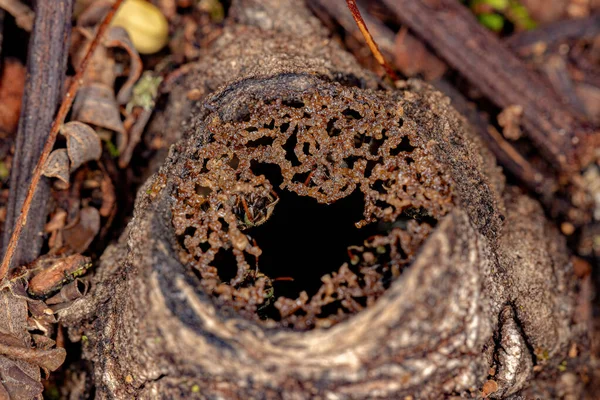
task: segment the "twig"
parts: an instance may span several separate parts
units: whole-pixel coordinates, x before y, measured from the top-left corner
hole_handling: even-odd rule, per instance
[[[27,221],[27,217],[36,188],[40,180],[42,174],[42,170],[53,147],[60,128],[73,102],[75,96],[83,81],[83,77],[89,61],[116,12],[123,0],[116,0],[99,26],[96,35],[90,45],[85,56],[82,61],[57,114],[38,162],[35,168],[28,192],[22,207],[9,242],[4,258],[0,267],[0,281],[2,281],[5,277],[18,243],[21,230]]]
[[[353,15],[348,13],[348,6],[342,2],[325,0],[307,0],[307,4],[316,15],[322,19],[326,19],[328,15],[348,33],[357,40],[364,38]],[[370,27],[369,32],[373,37],[373,41],[377,43],[379,49],[385,58],[393,59],[394,51],[394,33],[377,19],[368,13],[360,13],[366,26]]]
[[[355,0],[346,0],[347,5],[356,23],[375,58],[378,62],[385,70],[390,78],[395,81],[399,79],[391,67],[386,61],[384,57],[380,51],[376,43],[373,39],[366,25],[356,4]]]

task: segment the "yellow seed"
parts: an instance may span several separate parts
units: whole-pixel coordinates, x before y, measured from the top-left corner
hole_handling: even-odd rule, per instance
[[[125,0],[117,12],[113,20],[112,25],[122,27],[127,31],[137,51],[142,54],[152,54],[162,49],[168,43],[168,23],[166,19],[159,9],[150,3],[144,0]]]

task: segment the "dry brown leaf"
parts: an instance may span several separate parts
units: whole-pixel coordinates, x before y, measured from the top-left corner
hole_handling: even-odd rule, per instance
[[[52,349],[56,344],[56,342],[48,336],[36,334],[32,334],[32,338],[34,342],[37,349],[46,350]]]
[[[116,79],[115,66],[115,62],[113,58],[109,56],[106,46],[99,45],[96,49],[90,61],[89,66],[86,70],[83,87],[92,83],[101,84],[111,88],[113,87]],[[92,29],[87,29],[76,26],[72,33],[70,52],[72,61],[74,67],[78,68],[89,48],[94,37],[94,33]]]
[[[77,97],[73,106],[73,120],[80,121],[98,127],[107,129],[125,136],[125,130],[122,123],[118,106],[116,102],[114,92],[112,88],[100,83],[90,83],[78,91]]]
[[[40,376],[38,367],[22,360],[14,361],[0,355],[0,380],[11,397],[11,399],[30,399],[40,394],[43,388],[39,381]],[[16,296],[8,290],[0,290],[0,327],[2,327],[4,334],[14,337],[4,344],[18,344],[23,347],[30,346],[30,338],[27,328],[28,307],[26,298]]]
[[[46,224],[44,229],[46,233],[48,233],[64,228],[66,222],[67,212],[61,208],[58,208],[53,215],[48,223]]]
[[[0,331],[0,343],[2,344],[14,346],[22,346],[23,344],[22,340],[17,337],[16,336],[9,333],[4,332]]]
[[[142,61],[129,36],[126,30],[120,27],[113,27],[108,31],[103,44],[108,48],[120,48],[126,51],[130,58],[129,73],[126,82],[121,87],[116,97],[118,103],[122,105],[127,104],[131,97],[134,86],[142,74],[143,68]]]
[[[77,279],[67,285],[62,287],[59,293],[50,298],[46,300],[46,304],[50,305],[66,303],[71,302],[85,296],[89,288],[89,282],[85,280]]]
[[[52,152],[49,156],[45,166],[44,165],[43,174],[44,176],[52,178],[56,178],[68,185],[69,183],[69,163],[70,165],[67,149],[57,149]]]
[[[23,362],[17,362],[5,357],[0,356],[0,380],[2,388],[0,388],[0,395],[8,394],[10,400],[30,400],[42,395],[43,385],[36,379],[32,377],[30,373],[24,371],[22,365]]]
[[[12,346],[0,344],[0,354],[14,360],[22,360],[39,366],[50,371],[53,371],[59,368],[65,360],[66,354],[65,349],[61,348],[46,350]]]
[[[0,400],[10,400],[10,396],[8,392],[2,383],[0,381]]]
[[[102,151],[102,146],[99,138],[95,131],[89,126],[81,122],[75,121],[66,123],[60,132],[67,138],[67,150],[71,163],[71,171],[74,171],[86,162],[93,160],[97,160],[101,157]]]
[[[52,264],[38,272],[29,282],[29,293],[35,296],[46,296],[61,288],[65,284],[71,281],[86,271],[91,264],[91,259],[80,254],[75,254],[70,256],[52,260]],[[82,209],[82,214],[84,214]]]
[[[53,312],[44,301],[28,298],[29,311],[31,316],[27,321],[29,331],[40,331],[46,334],[48,334],[53,331],[53,327],[57,322]]]
[[[93,207],[86,207],[81,210],[78,222],[71,227],[63,230],[63,237],[67,245],[74,251],[78,253],[81,253],[85,251],[91,243],[99,231],[100,227],[100,215],[97,209]]]

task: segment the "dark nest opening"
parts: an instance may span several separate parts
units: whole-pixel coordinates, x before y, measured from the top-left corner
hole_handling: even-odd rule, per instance
[[[322,285],[321,277],[334,272],[344,263],[349,261],[347,247],[354,245],[359,245],[370,236],[377,233],[376,224],[370,224],[360,229],[353,225],[362,218],[364,203],[361,194],[357,192],[332,204],[321,204],[309,197],[298,196],[287,191],[283,191],[277,208],[267,223],[249,230],[248,234],[261,244],[262,253],[259,259],[259,267],[261,272],[272,278],[275,291],[278,295],[290,298],[297,298],[302,291],[306,291],[309,297],[313,296]]]
[[[376,93],[367,93],[333,84],[304,92],[248,106],[249,112],[240,121],[222,121],[216,114],[206,118],[206,128],[212,134],[210,143],[203,145],[186,164],[174,194],[173,223],[179,240],[181,260],[196,270],[202,287],[222,306],[232,308],[245,317],[262,321],[268,325],[306,329],[330,326],[371,305],[413,259],[437,220],[452,207],[450,180],[402,117],[402,106]]]

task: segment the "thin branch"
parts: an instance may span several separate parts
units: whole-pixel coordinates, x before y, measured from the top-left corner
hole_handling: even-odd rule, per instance
[[[347,5],[354,19],[373,55],[378,62],[385,70],[391,79],[395,81],[399,79],[380,51],[376,43],[373,39],[356,4],[355,0],[346,0]]]
[[[27,222],[27,218],[35,191],[42,175],[42,170],[52,149],[61,126],[74,100],[76,94],[83,81],[83,77],[90,59],[101,39],[104,33],[108,28],[116,12],[123,0],[117,0],[110,9],[100,25],[97,32],[86,53],[63,101],[54,121],[41,155],[33,173],[32,179],[24,202],[19,216],[17,220],[4,257],[0,269],[0,282],[4,279],[7,273],[14,253],[17,247],[21,230]]]

